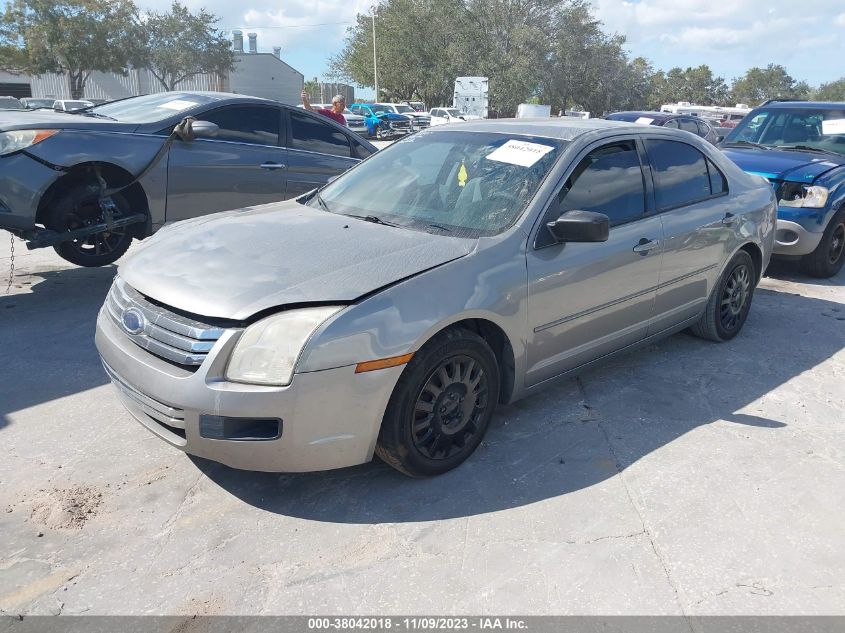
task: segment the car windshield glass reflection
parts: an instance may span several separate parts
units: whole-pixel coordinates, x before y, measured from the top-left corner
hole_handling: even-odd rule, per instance
[[[758,144],[770,147],[792,148],[836,153],[845,155],[845,112],[842,108],[820,109],[789,108],[763,110],[752,116],[747,117],[725,138],[725,144]]]
[[[91,111],[111,118],[118,121],[132,123],[151,123],[165,120],[180,112],[188,110],[200,105],[212,103],[215,99],[206,95],[179,93],[161,93],[127,99],[95,107]]]
[[[360,217],[373,216],[412,229],[469,237],[496,235],[513,224],[534,194],[560,153],[565,143],[557,139],[489,133],[457,132],[433,132],[412,137],[376,154],[357,168],[340,177],[321,191],[322,202],[334,213]]]

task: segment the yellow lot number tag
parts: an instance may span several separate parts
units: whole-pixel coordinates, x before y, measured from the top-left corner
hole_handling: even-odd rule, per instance
[[[457,175],[458,181],[458,185],[463,188],[466,184],[468,179],[468,174],[464,163],[462,161],[459,171]]]

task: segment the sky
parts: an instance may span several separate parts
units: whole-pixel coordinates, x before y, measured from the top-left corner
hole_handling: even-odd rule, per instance
[[[708,64],[715,73],[730,82],[751,67],[774,63],[783,65],[794,78],[815,85],[845,77],[845,0],[592,0],[596,16],[604,22],[606,31],[626,35],[626,48],[632,57],[645,56],[658,70]],[[341,50],[346,30],[357,13],[367,13],[376,0],[185,0],[192,10],[204,8],[220,17],[219,27],[228,31],[235,29],[257,33],[259,52],[271,52],[274,46],[281,46],[283,59],[310,79],[316,77],[323,78],[327,69],[327,59]],[[171,0],[135,0],[141,8],[163,10],[169,7]],[[367,90],[360,90],[359,96],[366,96]]]

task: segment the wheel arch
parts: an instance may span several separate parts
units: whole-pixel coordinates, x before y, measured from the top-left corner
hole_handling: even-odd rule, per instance
[[[761,248],[755,242],[745,242],[736,252],[743,251],[749,253],[755,268],[756,278],[757,284],[761,280],[764,272],[763,267],[763,253]],[[728,261],[733,258],[736,254],[735,252]]]
[[[35,220],[36,224],[43,224],[49,208],[53,201],[65,191],[74,185],[90,183],[97,184],[97,171],[101,174],[109,188],[119,187],[129,183],[135,178],[132,174],[123,168],[112,163],[101,161],[92,161],[75,165],[48,187],[44,194],[40,198]],[[150,214],[149,199],[142,185],[136,182],[122,192],[131,206],[133,212],[144,212],[147,216],[147,222],[133,227],[135,237],[140,239],[148,235],[150,231]]]
[[[433,332],[419,348],[448,330],[465,329],[480,335],[490,347],[496,358],[500,373],[499,404],[505,404],[511,401],[515,387],[515,353],[509,337],[499,325],[488,319],[481,317],[470,317],[461,319],[447,324]]]

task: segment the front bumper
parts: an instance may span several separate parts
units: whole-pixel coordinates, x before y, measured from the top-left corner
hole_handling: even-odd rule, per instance
[[[97,322],[96,344],[106,369],[127,409],[146,428],[173,446],[190,454],[216,461],[238,469],[278,472],[298,472],[334,469],[364,463],[371,460],[385,408],[403,367],[356,374],[354,366],[296,374],[288,387],[270,387],[227,382],[223,376],[229,356],[241,331],[227,330],[198,369],[193,373],[158,358],[133,343],[101,309]],[[200,426],[201,416],[211,416],[263,420],[281,420],[280,437],[273,439],[211,439]]]
[[[48,188],[63,173],[50,168],[33,159],[24,152],[19,152],[8,156],[0,157],[0,229],[10,229],[14,231],[28,231],[34,228],[39,201]]]
[[[812,253],[821,241],[824,232],[811,232],[803,226],[793,221],[778,219],[776,224],[775,241],[773,254],[783,256],[803,256]]]

